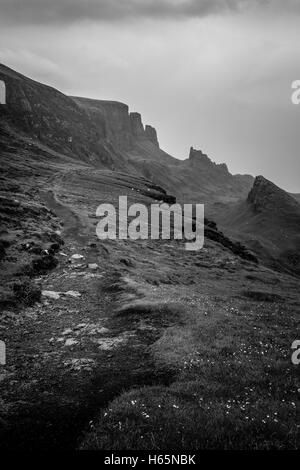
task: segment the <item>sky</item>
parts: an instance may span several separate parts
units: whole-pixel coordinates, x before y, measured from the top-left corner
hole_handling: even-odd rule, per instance
[[[187,158],[191,146],[202,150],[218,163],[226,162],[231,173],[261,174],[286,190],[300,193],[300,106],[292,103],[292,83],[300,78],[300,0],[0,0],[0,62],[34,79],[54,86],[66,94],[126,102],[132,111],[141,112],[144,124],[153,125],[157,130],[161,148],[177,158]]]

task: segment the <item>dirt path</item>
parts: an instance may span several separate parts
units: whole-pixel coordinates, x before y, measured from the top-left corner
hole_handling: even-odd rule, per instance
[[[148,352],[148,346],[158,337],[156,332],[141,329],[125,318],[119,318],[114,315],[114,302],[117,293],[110,289],[119,277],[103,258],[98,247],[88,245],[88,235],[78,216],[56,199],[52,192],[44,193],[46,203],[64,222],[63,237],[65,241],[63,251],[66,256],[60,255],[59,267],[39,280],[44,290],[65,293],[70,291],[74,294],[61,294],[58,299],[44,298],[43,302],[25,310],[16,317],[6,319],[8,354],[7,374],[3,383],[1,399],[5,411],[0,421],[2,429],[0,436],[2,448],[21,449],[74,449],[89,421],[98,410],[123,391],[138,385],[168,383],[173,376],[169,371],[157,370]],[[71,263],[71,254],[81,254],[83,258]],[[88,267],[88,263],[97,263],[99,267],[95,270]]]

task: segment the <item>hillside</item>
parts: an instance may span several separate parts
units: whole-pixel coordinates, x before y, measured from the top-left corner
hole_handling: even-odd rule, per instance
[[[213,449],[295,449],[300,448],[297,403],[300,387],[299,368],[291,367],[291,347],[299,322],[299,279],[288,270],[275,271],[259,262],[247,248],[220,232],[214,222],[205,219],[205,243],[203,249],[194,252],[186,251],[183,240],[100,240],[96,233],[98,205],[108,203],[117,208],[120,195],[126,195],[130,204],[143,204],[149,209],[153,201],[175,202],[175,197],[198,202],[235,201],[248,194],[253,177],[231,175],[225,165],[217,165],[199,151],[192,149],[188,159],[180,161],[161,151],[154,128],[143,126],[141,116],[120,103],[68,97],[53,89],[35,82],[1,65],[0,79],[6,81],[7,104],[0,106],[0,338],[7,346],[7,362],[0,365],[0,448],[7,450],[63,450],[86,449],[174,451]],[[270,226],[270,232],[263,233],[262,240],[272,236],[279,244],[277,206],[281,206],[280,221],[288,227],[286,234],[293,241],[298,219],[297,202],[260,178],[256,181],[248,199],[241,203],[255,230]],[[236,222],[246,234],[243,218],[237,211]]]
[[[130,111],[126,104],[116,102],[74,97],[69,97],[50,87],[34,81],[0,64],[0,79],[6,84],[6,105],[0,106],[1,120],[1,127],[6,133],[16,131],[24,137],[30,137],[35,145],[43,144],[51,150],[92,166],[120,170],[141,175],[167,190],[182,201],[211,204],[216,201],[235,201],[246,196],[254,180],[251,176],[231,175],[225,165],[216,165],[200,151],[191,149],[189,157],[184,161],[176,159],[160,149],[155,128],[149,125],[143,126],[141,114]]]
[[[260,175],[255,180],[254,184],[246,200],[226,207],[222,205],[222,207],[216,210],[214,215],[219,225],[229,236],[242,241],[250,248],[268,265],[277,268],[283,268],[299,274],[300,272],[300,259],[299,255],[300,243],[300,204],[290,195]]]

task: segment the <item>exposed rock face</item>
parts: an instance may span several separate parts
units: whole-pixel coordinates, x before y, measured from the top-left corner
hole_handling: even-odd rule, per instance
[[[197,150],[192,147],[191,146],[189,157],[190,162],[194,165],[202,165],[202,166],[216,170],[219,170],[226,173],[229,173],[228,170],[226,163],[218,164],[214,162],[205,154],[200,150]]]
[[[80,106],[84,108],[94,122],[98,122],[98,124],[103,130],[104,138],[119,150],[129,150],[132,145],[132,138],[131,125],[129,115],[129,109],[127,105],[123,103],[114,101],[95,100],[86,98],[81,98],[73,97],[74,101]]]
[[[263,262],[272,268],[288,270],[290,272],[300,274],[300,258],[299,254],[300,248],[300,204],[290,195],[262,176],[258,176],[255,180],[252,188],[246,200],[235,204],[224,209],[217,218],[218,225],[230,236],[241,240],[251,249],[256,253]]]
[[[34,81],[0,64],[0,80],[4,81],[6,88],[6,104],[0,106],[1,124],[7,128],[14,128],[19,132],[39,141],[56,151],[80,160],[101,165],[112,165],[114,160],[115,165],[121,158],[117,159],[112,149],[108,148],[105,142],[105,124],[102,118],[94,120],[72,99],[52,88]]]
[[[155,128],[149,125],[146,125],[145,128],[145,135],[147,139],[148,140],[152,142],[152,143],[158,147],[159,147],[159,141],[158,143],[157,133]]]
[[[131,126],[131,130],[133,138],[133,141],[136,140],[140,141],[143,140],[151,142],[158,147],[159,147],[159,145],[157,137],[157,133],[155,128],[149,125],[144,126],[142,122],[141,114],[140,114],[136,112],[131,112],[130,115]]]
[[[293,208],[300,213],[300,206],[298,202],[291,196],[286,192],[278,187],[274,184],[266,179],[262,176],[259,176],[255,179],[253,187],[250,192],[247,199],[248,203],[250,203],[256,212],[269,211],[276,211],[276,215],[278,216],[278,212],[288,214],[291,210]]]
[[[88,113],[93,122],[98,122],[99,126],[103,128],[104,136],[107,141],[117,149],[123,151],[128,151],[132,149],[137,141],[149,141],[158,146],[156,131],[153,127],[147,125],[145,130],[142,121],[141,114],[136,112],[129,113],[129,109],[127,105],[120,102],[100,100],[95,100],[84,98],[73,97],[74,101]]]
[[[145,132],[141,117],[141,115],[139,113],[135,112],[131,112],[130,114],[131,130],[133,137],[137,138],[138,139],[143,139],[145,136]]]
[[[226,165],[213,163],[207,155],[192,148],[189,157],[185,160],[178,160],[160,149],[155,128],[143,125],[141,115],[135,112],[130,113],[127,105],[119,102],[73,97],[69,97],[52,88],[29,79],[0,64],[0,80],[5,81],[7,104],[0,106],[1,132],[17,131],[17,135],[31,138],[33,142],[47,146],[61,155],[85,163],[134,174],[139,174],[159,185],[184,202],[204,203],[208,206],[217,203],[233,202],[241,198],[246,198],[254,179],[248,175],[231,175]]]

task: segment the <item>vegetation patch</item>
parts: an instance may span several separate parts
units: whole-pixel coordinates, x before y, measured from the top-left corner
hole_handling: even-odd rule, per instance
[[[260,291],[256,291],[246,290],[248,291],[243,291],[243,296],[244,296],[255,301],[266,302],[277,302],[284,301],[283,297],[282,296],[278,294]]]
[[[41,297],[41,288],[28,279],[25,279],[13,285],[14,298],[17,303],[21,303],[25,306],[32,306],[36,302],[40,301]]]

